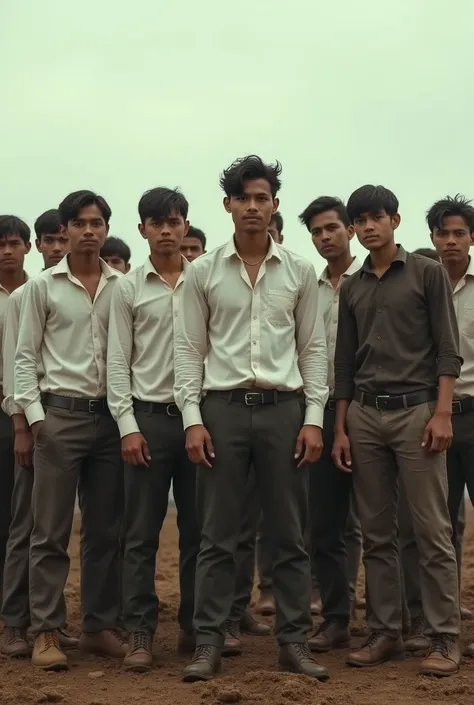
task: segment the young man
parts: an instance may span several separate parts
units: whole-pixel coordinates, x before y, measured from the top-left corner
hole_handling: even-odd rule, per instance
[[[129,246],[120,238],[113,236],[108,236],[105,240],[100,252],[100,256],[109,266],[123,274],[127,274],[130,270],[130,266],[131,252]]]
[[[349,645],[349,624],[351,612],[350,580],[345,535],[351,508],[352,478],[350,474],[339,471],[334,465],[331,455],[334,438],[335,404],[334,397],[334,358],[338,321],[338,312],[340,288],[344,280],[359,270],[362,264],[350,252],[350,242],[354,234],[345,206],[338,198],[322,196],[308,205],[299,218],[311,234],[313,243],[321,257],[327,261],[327,266],[319,278],[319,311],[324,323],[328,353],[328,379],[329,397],[324,414],[323,439],[323,451],[320,459],[310,474],[310,502],[311,548],[321,595],[323,622],[309,640],[310,649],[317,652],[324,652]],[[360,551],[360,539],[355,571],[352,581],[356,584]]]
[[[449,490],[448,503],[451,520],[453,541],[456,546],[459,513],[464,501],[464,492],[467,487],[471,503],[474,503],[474,342],[474,263],[470,254],[470,249],[474,243],[474,207],[463,197],[458,195],[453,198],[449,197],[435,203],[428,212],[427,221],[433,244],[448,274],[453,290],[453,297],[460,335],[460,350],[463,360],[461,373],[455,384],[452,410],[453,436],[452,443],[447,452],[448,486]],[[474,644],[470,645],[467,653],[474,656]]]
[[[456,563],[451,537],[446,486],[446,450],[452,439],[451,417],[454,382],[459,375],[461,363],[458,347],[458,331],[448,277],[442,266],[426,257],[408,253],[393,239],[399,223],[398,199],[385,187],[367,185],[354,192],[348,201],[347,210],[359,240],[369,253],[361,269],[343,283],[340,294],[339,321],[335,358],[335,396],[337,401],[333,457],[340,470],[350,472],[352,468],[356,499],[364,540],[364,559],[369,606],[368,623],[371,634],[363,647],[347,657],[347,664],[355,666],[373,666],[389,659],[403,657],[400,574],[397,524],[398,482],[403,483],[411,513],[420,554],[420,567],[425,613],[431,639],[430,653],[421,665],[421,674],[445,676],[457,672],[460,660],[458,586]]]
[[[225,210],[232,215],[236,233],[229,242],[193,263],[185,280],[179,330],[175,346],[175,399],[182,412],[186,436],[186,448],[191,461],[197,464],[197,502],[201,533],[201,549],[197,561],[195,620],[197,649],[183,676],[185,681],[208,680],[219,669],[225,622],[230,612],[235,586],[235,553],[239,537],[250,466],[255,470],[260,500],[272,547],[274,588],[277,610],[276,634],[280,645],[280,667],[326,680],[328,671],[313,660],[305,638],[311,626],[310,603],[310,562],[303,543],[303,530],[307,523],[308,467],[319,457],[322,446],[321,430],[326,397],[327,356],[324,332],[316,321],[318,290],[314,269],[308,261],[277,246],[268,235],[268,225],[278,206],[280,166],[266,165],[258,156],[250,156],[236,161],[221,175]],[[304,414],[299,391],[303,388],[307,400]],[[201,407],[202,392],[207,394]]]
[[[276,212],[272,217],[268,227],[268,232],[276,243],[282,245],[284,240],[283,231],[283,224],[284,226],[283,218],[280,212]]]
[[[3,409],[12,418],[14,431],[15,474],[12,498],[12,513],[4,572],[4,589],[2,611],[2,617],[5,626],[2,652],[11,657],[28,656],[31,650],[27,637],[27,630],[30,625],[29,592],[29,556],[30,536],[33,523],[31,500],[34,475],[32,465],[33,445],[33,437],[22,409],[14,401],[14,361],[19,329],[21,304],[25,287],[21,286],[14,291],[10,297],[5,318],[3,358],[4,362],[4,394]],[[69,239],[61,230],[58,211],[53,209],[42,214],[35,222],[36,244],[38,251],[42,254],[45,269],[56,266],[69,249]],[[77,646],[78,640],[60,630],[58,639],[64,648]]]
[[[30,605],[32,629],[36,636],[32,659],[33,665],[49,670],[68,669],[67,658],[59,644],[58,631],[65,626],[66,612],[63,592],[69,569],[68,547],[78,487],[82,517],[82,611],[83,631],[79,646],[83,651],[122,658],[126,645],[116,629],[119,607],[119,536],[122,518],[123,476],[118,429],[109,412],[106,397],[106,357],[110,302],[113,289],[120,274],[100,259],[99,254],[107,233],[111,211],[104,199],[90,191],[78,191],[67,196],[59,206],[60,223],[70,242],[70,254],[59,263],[28,282],[23,295],[18,343],[15,359],[15,400],[23,409],[35,441],[32,506],[34,523],[30,551]],[[38,356],[42,360],[44,372],[40,379],[37,368]]]
[[[0,341],[3,349],[3,332],[8,300],[11,293],[24,284],[27,278],[24,268],[24,258],[31,248],[30,237],[30,229],[27,224],[17,217],[10,215],[0,215]],[[11,504],[14,481],[14,440],[12,424],[8,414],[0,409],[0,457],[1,461],[0,482],[0,603],[2,599],[3,576],[9,530],[11,519]],[[3,387],[3,352],[0,356],[0,400],[3,401],[4,394]]]
[[[183,239],[181,247],[181,254],[186,258],[188,262],[191,262],[206,252],[206,237],[203,231],[191,225],[190,225],[187,233]]]
[[[145,193],[139,202],[140,232],[150,248],[150,254],[145,263],[119,282],[112,298],[108,356],[108,401],[113,416],[117,421],[122,441],[122,456],[125,463],[124,567],[123,576],[124,606],[124,626],[129,635],[128,650],[124,660],[126,670],[140,672],[150,671],[152,664],[152,643],[158,620],[158,601],[155,589],[155,565],[161,528],[167,512],[169,491],[172,483],[179,530],[180,568],[179,651],[193,653],[195,645],[193,625],[195,570],[200,538],[195,511],[195,467],[187,458],[182,418],[174,401],[173,341],[188,263],[180,252],[188,227],[188,202],[180,192],[166,188],[156,188]]]

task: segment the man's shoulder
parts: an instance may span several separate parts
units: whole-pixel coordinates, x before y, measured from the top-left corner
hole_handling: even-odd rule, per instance
[[[288,266],[297,268],[301,272],[305,274],[311,272],[317,280],[317,275],[316,270],[312,262],[307,258],[285,247],[279,245],[275,245],[278,249],[278,253],[283,263]]]
[[[407,255],[407,263],[414,267],[420,271],[432,271],[439,268],[443,269],[442,263],[430,258],[420,254],[408,252]]]
[[[190,263],[187,272],[193,272],[199,276],[207,273],[223,260],[224,254],[229,243],[225,243],[216,248],[200,256]]]

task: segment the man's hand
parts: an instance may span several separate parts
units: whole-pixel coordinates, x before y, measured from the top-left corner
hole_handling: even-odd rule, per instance
[[[194,425],[186,428],[186,442],[185,446],[190,460],[193,464],[200,464],[210,468],[212,466],[208,459],[215,457],[214,449],[210,435],[204,425]]]
[[[439,453],[443,452],[449,448],[451,444],[453,436],[451,417],[451,413],[445,413],[435,412],[433,416],[426,426],[423,436],[422,443],[422,447],[430,451]]]
[[[38,438],[39,433],[42,427],[44,422],[43,421],[39,421],[34,423],[31,427],[31,431],[33,436],[34,443],[36,443]]]
[[[351,464],[352,464],[349,438],[343,429],[335,432],[335,434],[332,455],[333,460],[337,468],[345,472],[352,472]]]
[[[27,468],[33,468],[33,456],[34,440],[32,431],[28,427],[21,429],[16,429],[14,436],[14,454],[16,463],[22,467]]]
[[[121,452],[124,462],[130,465],[137,466],[144,466],[149,467],[149,462],[151,458],[150,452],[146,441],[143,435],[139,432],[135,432],[127,435],[122,438],[121,445]]]
[[[322,432],[319,427],[312,425],[304,425],[300,431],[297,440],[295,451],[295,460],[303,456],[297,466],[299,468],[306,464],[310,464],[315,462],[320,458],[323,447]]]

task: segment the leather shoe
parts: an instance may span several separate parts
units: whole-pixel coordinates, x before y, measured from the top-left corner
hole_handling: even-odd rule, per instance
[[[140,673],[150,672],[152,665],[152,644],[151,635],[145,631],[137,631],[131,633],[129,636],[128,649],[123,661],[123,667],[125,671]]]
[[[58,637],[59,645],[61,649],[73,649],[77,648],[79,643],[79,639],[70,635],[64,629],[58,629]]]
[[[461,606],[460,608],[460,612],[461,620],[472,620],[473,618],[473,612],[465,607]]]
[[[411,653],[419,651],[428,651],[430,648],[430,639],[424,634],[425,624],[424,616],[420,616],[413,620],[409,636],[404,641],[405,650]]]
[[[192,660],[184,669],[183,678],[183,682],[189,682],[206,681],[212,679],[215,673],[218,673],[221,669],[221,654],[219,648],[211,645],[198,645]]]
[[[196,639],[195,632],[191,630],[191,631],[180,630],[178,637],[178,645],[177,649],[179,654],[193,654],[196,648]]]
[[[444,677],[452,675],[458,672],[461,655],[459,641],[458,637],[447,634],[436,634],[431,639],[431,644],[428,656],[422,661],[419,673],[422,675]]]
[[[247,612],[245,612],[240,621],[240,629],[241,633],[242,633],[254,636],[267,636],[271,634],[271,627],[266,624],[255,619]]]
[[[104,630],[96,633],[89,633],[83,632],[79,640],[79,649],[84,652],[99,656],[108,656],[114,658],[123,658],[128,651],[127,641],[117,630]]]
[[[280,646],[279,659],[279,666],[280,670],[287,671],[294,673],[299,674],[322,681],[326,681],[329,677],[327,669],[323,666],[317,663],[313,657],[306,643],[289,643]]]
[[[372,632],[363,646],[359,649],[349,654],[346,660],[347,665],[358,667],[370,667],[379,665],[389,660],[401,660],[405,658],[404,645],[401,637],[395,638],[387,636],[380,632]]]
[[[32,650],[27,638],[27,630],[22,628],[12,627],[4,627],[4,638],[1,652],[7,656],[14,658],[28,657],[31,653]]]
[[[222,656],[236,656],[241,654],[242,650],[242,643],[240,637],[240,631],[239,624],[228,620],[225,624],[225,633],[224,644],[221,652]]]
[[[275,606],[274,598],[271,589],[262,589],[261,591],[255,607],[255,612],[263,616],[270,616],[274,615],[276,611]]]
[[[333,621],[331,622],[323,622],[308,640],[308,646],[312,652],[321,653],[326,653],[334,649],[340,649],[349,647],[350,643],[349,628],[338,622]]]

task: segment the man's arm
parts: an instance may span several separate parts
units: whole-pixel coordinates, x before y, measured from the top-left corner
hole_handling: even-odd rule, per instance
[[[349,402],[353,399],[354,388],[355,362],[358,345],[358,338],[356,321],[352,313],[348,302],[346,281],[341,285],[339,300],[338,323],[334,363],[335,379],[335,399]],[[351,280],[346,280],[347,284]]]
[[[324,409],[328,396],[328,387],[327,383],[328,371],[327,346],[323,318],[318,313],[319,286],[314,268],[310,265],[306,274],[299,300],[295,309],[296,347],[298,354],[298,365],[303,381],[303,385],[306,403],[305,419],[304,424],[323,428]]]
[[[175,401],[182,413],[184,429],[194,425],[202,425],[202,419],[200,409],[200,403],[202,388],[204,362],[208,348],[208,330],[209,310],[195,266],[191,266],[187,271],[181,296],[177,330],[174,337],[175,374],[174,391]]]
[[[37,422],[43,421],[45,416],[41,401],[37,370],[37,364],[47,318],[47,307],[46,282],[41,275],[27,282],[23,295],[20,316],[20,321],[14,366],[14,400],[23,410],[30,426]]]
[[[5,315],[3,335],[3,385],[4,399],[2,405],[3,411],[12,418],[15,424],[15,416],[19,415],[23,420],[25,426],[26,422],[21,406],[14,401],[14,380],[15,356],[19,330],[19,321],[22,297],[12,294],[9,298]]]
[[[430,267],[425,270],[426,282],[425,289],[426,293],[425,298],[428,310],[433,341],[437,355],[437,378],[450,377],[455,379],[459,377],[463,360],[459,353],[459,330],[454,307],[452,287],[447,273],[443,266]]]

